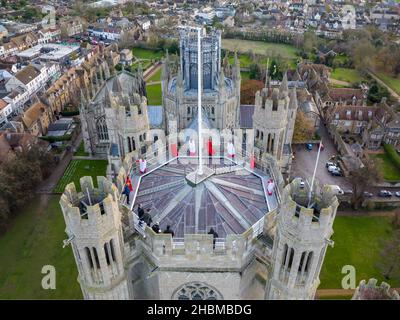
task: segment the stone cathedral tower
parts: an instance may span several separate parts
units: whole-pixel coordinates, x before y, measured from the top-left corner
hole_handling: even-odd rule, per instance
[[[316,187],[309,202],[308,197],[308,188],[300,185],[301,179],[297,178],[290,184],[286,186],[283,192],[281,204],[277,218],[277,227],[275,236],[272,256],[274,262],[272,274],[266,289],[266,299],[313,299],[319,284],[319,276],[328,244],[333,244],[330,238],[333,233],[333,223],[339,203],[331,186],[324,186],[321,191]]]
[[[124,244],[122,234],[122,225],[118,199],[118,191],[114,184],[103,177],[98,177],[98,188],[93,187],[92,177],[85,177],[80,179],[80,185],[83,192],[77,192],[74,183],[69,184],[61,198],[60,203],[66,224],[66,232],[69,237],[79,274],[78,279],[85,299],[127,299],[129,295],[123,261]]]
[[[241,81],[239,61],[235,55],[234,65],[231,70],[223,70],[221,55],[221,34],[219,30],[211,30],[207,35],[204,29],[201,36],[202,65],[202,74],[203,92],[202,96],[203,112],[212,128],[219,129],[233,129],[239,127],[240,89]],[[167,54],[163,64],[161,81],[162,85],[163,104],[165,111],[166,128],[169,134],[172,130],[169,124],[177,122],[177,131],[190,127],[191,123],[197,119],[197,83],[198,79],[197,64],[197,33],[189,28],[182,28],[180,32],[180,59],[177,73],[172,72],[171,63]]]
[[[296,90],[295,88],[289,89],[288,85],[287,74],[285,74],[282,81],[279,86],[272,87],[268,78],[266,87],[256,93],[255,100],[255,107],[253,117],[253,123],[255,134],[255,152],[257,156],[261,158],[264,153],[268,153],[272,155],[276,158],[283,174],[290,171],[292,155],[291,148],[291,143],[293,135],[295,121],[298,107]]]

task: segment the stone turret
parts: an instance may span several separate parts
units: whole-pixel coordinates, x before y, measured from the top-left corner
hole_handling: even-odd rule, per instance
[[[92,177],[84,177],[79,180],[82,192],[78,192],[74,183],[68,184],[61,198],[60,202],[66,225],[66,230],[73,252],[79,273],[78,279],[85,299],[129,299],[125,270],[123,265],[124,255],[124,247],[121,220],[121,212],[119,206],[119,194],[117,188],[104,177],[97,177],[98,188],[94,188]]]
[[[391,289],[389,284],[382,282],[380,286],[377,286],[377,280],[372,278],[368,280],[368,283],[364,280],[361,281],[359,286],[357,287],[353,296],[351,300],[400,300],[400,295],[395,289]]]
[[[328,244],[333,244],[330,238],[333,233],[332,227],[339,203],[335,194],[333,186],[325,185],[321,190],[315,182],[310,201],[308,197],[309,191],[308,185],[301,184],[301,179],[297,178],[283,189],[281,204],[278,209],[277,226],[273,249],[273,260],[275,261],[271,277],[267,284],[265,299],[313,299],[319,284],[319,276]]]

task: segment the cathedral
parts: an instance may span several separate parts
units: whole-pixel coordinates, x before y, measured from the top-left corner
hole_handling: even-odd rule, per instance
[[[286,75],[280,83],[272,84],[268,77],[264,89],[257,93],[254,105],[240,106],[240,65],[236,56],[233,66],[223,66],[221,59],[221,34],[217,31],[206,33],[183,28],[180,32],[180,62],[177,68],[171,67],[168,54],[163,64],[162,81],[163,106],[148,106],[142,71],[133,74],[125,71],[111,74],[90,98],[82,94],[81,118],[85,149],[93,155],[107,157],[109,164],[107,177],[97,177],[97,188],[90,177],[81,177],[79,186],[72,183],[67,186],[60,201],[66,225],[67,238],[63,244],[72,248],[79,274],[78,279],[85,299],[167,299],[190,300],[256,299],[313,299],[319,284],[319,276],[327,248],[334,243],[330,239],[338,205],[335,188],[329,185],[321,186],[317,183],[305,183],[299,177],[286,186],[282,174],[290,170],[291,152],[290,148],[297,108],[296,88],[289,89]],[[228,138],[217,142],[202,132],[207,129],[228,132]],[[189,129],[196,137],[179,136],[178,131]],[[191,142],[196,149],[185,149]],[[232,152],[232,141],[237,149]],[[235,136],[239,131],[240,139]]]

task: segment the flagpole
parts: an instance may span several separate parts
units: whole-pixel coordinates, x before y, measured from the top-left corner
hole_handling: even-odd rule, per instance
[[[202,104],[201,98],[202,80],[202,73],[201,52],[201,28],[197,28],[198,38],[198,72],[198,139],[199,159],[198,174],[201,175],[203,174],[203,169],[202,148],[202,108],[201,104]]]
[[[308,207],[310,206],[311,202],[312,193],[315,177],[318,164],[319,160],[320,154],[322,144],[322,140],[321,138],[319,145],[318,154],[317,152],[317,157],[315,165],[312,179],[311,184],[309,191],[308,198]]]

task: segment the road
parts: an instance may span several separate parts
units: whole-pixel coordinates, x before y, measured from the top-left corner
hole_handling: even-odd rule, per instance
[[[316,178],[321,185],[326,184],[330,184],[337,185],[344,190],[351,189],[351,185],[346,178],[333,176],[326,169],[325,165],[332,155],[338,154],[332,140],[329,136],[325,127],[321,125],[320,134],[325,150],[321,151],[316,174]],[[293,160],[291,177],[301,177],[304,179],[311,179],[312,177],[317,157],[318,150],[318,146],[314,144],[313,150],[306,149],[305,144],[299,144],[297,145],[293,145],[293,149],[295,157]]]
[[[338,185],[342,190],[346,191],[352,189],[349,178],[333,176],[328,172],[325,165],[326,163],[332,155],[337,155],[337,151],[325,127],[320,127],[320,135],[322,139],[322,142],[325,148],[320,154],[319,162],[317,167],[316,178],[319,181],[320,185],[327,184]],[[305,144],[299,144],[297,145],[293,145],[293,149],[295,157],[293,160],[291,174],[291,178],[300,177],[304,179],[311,179],[313,174],[318,150],[318,146],[314,145],[313,150],[306,149]],[[385,202],[396,201],[400,201],[400,198],[393,196],[390,198],[377,197],[378,192],[383,189],[388,189],[393,193],[400,190],[400,187],[388,188],[371,187],[366,190],[376,196],[371,199]]]

